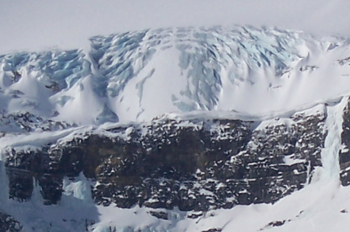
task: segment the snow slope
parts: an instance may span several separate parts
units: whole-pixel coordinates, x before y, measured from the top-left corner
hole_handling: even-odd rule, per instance
[[[172,28],[129,32],[104,36],[91,37],[91,46],[89,50],[79,50],[14,53],[0,56],[0,94],[1,98],[0,111],[9,114],[21,111],[27,111],[45,118],[81,125],[100,124],[109,121],[144,121],[168,112],[212,111],[234,111],[248,115],[263,116],[271,116],[297,109],[304,109],[321,102],[332,101],[349,92],[350,76],[349,43],[346,38],[336,37],[327,37],[319,38],[301,32],[264,27],[260,28],[248,27],[217,27],[194,28]]]

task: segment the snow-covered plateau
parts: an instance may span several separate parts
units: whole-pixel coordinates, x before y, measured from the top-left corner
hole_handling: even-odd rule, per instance
[[[124,231],[201,231],[205,232],[236,231],[348,231],[350,212],[350,130],[350,38],[336,36],[321,37],[298,31],[266,27],[238,26],[215,26],[211,27],[177,27],[134,31],[90,38],[90,46],[71,50],[52,50],[36,52],[19,52],[0,55],[0,231],[86,231],[101,232]]]

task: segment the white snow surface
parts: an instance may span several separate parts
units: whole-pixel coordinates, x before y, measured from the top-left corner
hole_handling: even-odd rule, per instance
[[[149,121],[153,118],[166,113],[196,112],[207,111],[237,112],[251,117],[274,116],[290,111],[304,109],[320,103],[337,101],[343,95],[349,93],[350,79],[350,46],[348,38],[338,37],[317,37],[298,31],[264,27],[258,28],[247,26],[215,26],[211,27],[181,27],[144,30],[92,37],[90,49],[56,50],[41,52],[25,52],[0,55],[0,111],[6,114],[28,111],[45,118],[81,125],[100,124],[107,122]]]

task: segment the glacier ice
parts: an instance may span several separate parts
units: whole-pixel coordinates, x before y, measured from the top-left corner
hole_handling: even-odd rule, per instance
[[[8,75],[17,76],[20,78],[21,74],[21,69],[27,69],[30,73],[34,74],[39,81],[48,88],[58,91],[65,88],[70,87],[79,79],[90,73],[90,64],[84,57],[83,51],[75,50],[70,50],[68,51],[52,51],[37,53],[18,53],[0,56],[0,63],[3,68],[3,72]],[[11,78],[15,80],[15,77]]]
[[[187,78],[187,87],[179,92],[173,94],[176,100],[175,106],[180,110],[184,109],[189,110],[212,110],[218,104],[224,78],[226,74],[232,83],[246,81],[253,83],[251,73],[267,69],[272,69],[274,73],[270,74],[279,77],[288,70],[289,65],[300,57],[299,51],[295,48],[306,43],[296,33],[276,31],[272,29],[236,28],[229,30],[219,27],[212,28],[179,28],[160,30],[151,30],[125,33],[104,37],[100,36],[92,38],[92,49],[90,53],[96,63],[95,67],[108,79],[107,90],[109,97],[116,97],[125,87],[132,78],[137,78],[141,70],[146,68],[150,61],[161,52],[159,48],[169,43],[174,43],[173,49],[177,49],[179,53],[178,62],[174,58],[174,67],[178,63],[178,68]],[[154,43],[155,36],[164,35]],[[163,67],[152,67],[156,70]],[[136,86],[138,90],[144,86]],[[100,87],[106,87],[105,83]],[[170,78],[175,75],[169,74]],[[162,63],[158,61],[157,66]]]
[[[93,200],[91,194],[91,188],[92,182],[91,184],[89,180],[87,180],[83,173],[80,173],[78,177],[74,177],[74,181],[67,177],[63,179],[63,189],[64,191],[59,205],[70,208],[75,208],[85,206],[89,206],[93,205]]]
[[[91,49],[61,51],[57,50],[42,52],[28,52],[0,55],[0,112],[8,114],[24,109],[30,112],[44,117],[62,119],[78,124],[89,122],[100,124],[109,121],[144,121],[168,112],[213,111],[225,111],[230,110],[249,114],[266,115],[298,108],[304,108],[312,104],[348,91],[346,87],[350,82],[346,77],[350,71],[346,63],[350,55],[343,52],[350,45],[347,39],[336,37],[318,38],[301,32],[267,27],[258,28],[234,26],[229,27],[216,26],[198,28],[192,27],[152,29],[114,34],[106,36],[98,35],[90,39]],[[84,111],[91,107],[90,114],[79,113],[79,117],[72,117],[73,112]],[[85,88],[75,88],[76,84]]]

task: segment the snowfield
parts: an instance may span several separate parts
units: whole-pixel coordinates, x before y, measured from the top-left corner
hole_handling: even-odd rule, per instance
[[[293,110],[305,109],[319,103],[336,101],[340,97],[349,92],[350,78],[350,46],[347,38],[335,37],[315,37],[301,32],[264,27],[260,28],[248,27],[217,27],[156,29],[123,33],[107,36],[96,36],[91,38],[91,46],[89,50],[80,49],[65,51],[57,50],[45,52],[16,53],[0,56],[0,94],[3,100],[0,105],[0,110],[8,114],[20,111],[26,111],[49,119],[81,125],[98,124],[106,122],[146,121],[165,113],[174,112],[213,111],[230,111],[257,116],[273,116]]]

